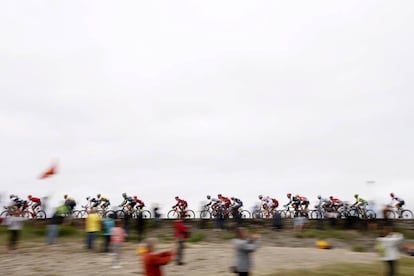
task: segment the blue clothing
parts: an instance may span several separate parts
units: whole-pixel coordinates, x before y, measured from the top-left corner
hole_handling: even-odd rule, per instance
[[[105,218],[103,222],[104,230],[104,235],[111,235],[111,230],[115,225],[115,223],[113,219],[108,217],[106,218]]]

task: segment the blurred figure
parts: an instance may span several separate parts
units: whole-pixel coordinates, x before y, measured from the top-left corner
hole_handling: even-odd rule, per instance
[[[146,252],[143,257],[143,261],[144,271],[146,276],[162,276],[163,274],[161,268],[161,266],[169,263],[174,255],[174,251],[170,250],[158,253],[154,253],[156,248],[157,239],[153,238],[149,238],[146,242]]]
[[[20,214],[21,214],[20,210],[16,209],[15,209],[12,214],[11,216],[7,216],[3,222],[3,224],[8,226],[8,229],[10,237],[9,236],[8,252],[11,253],[16,252],[17,248],[17,244],[19,239],[20,234],[23,228],[25,218],[21,217]]]
[[[91,211],[86,219],[85,225],[85,229],[87,234],[87,249],[92,249],[94,248],[94,244],[97,234],[97,233],[101,231],[101,219],[99,215],[97,214],[97,210],[94,208],[92,208]]]
[[[127,234],[123,228],[122,227],[122,222],[119,220],[116,221],[116,226],[111,229],[111,240],[112,252],[114,255],[113,263],[112,268],[120,268],[120,257],[122,244],[127,236]]]
[[[182,262],[184,246],[184,242],[188,239],[190,231],[190,227],[186,225],[182,219],[179,219],[174,222],[174,227],[175,231],[174,235],[176,239],[177,243],[177,253],[176,260],[175,260],[177,265],[183,265],[184,263]]]
[[[236,237],[233,241],[235,252],[235,266],[231,267],[232,272],[236,273],[240,276],[248,276],[251,269],[251,253],[255,251],[258,248],[259,244],[258,240],[260,239],[260,234],[254,234],[249,237],[247,231],[247,229],[239,226],[236,230]]]
[[[111,239],[111,232],[113,227],[115,227],[115,222],[113,218],[113,214],[108,215],[103,221],[103,227],[104,241],[103,252],[109,252],[109,248]]]
[[[59,232],[59,225],[63,223],[64,219],[64,217],[67,213],[67,207],[63,205],[58,207],[51,218],[50,221],[49,225],[47,227],[47,244],[50,245],[54,244]]]
[[[394,193],[390,193],[391,201],[390,205],[392,206],[395,202],[395,205],[394,205],[397,210],[397,215],[398,213],[399,218],[401,218],[401,210],[403,205],[404,207],[405,203],[404,199],[401,198],[396,196]]]
[[[158,227],[160,222],[161,214],[159,211],[159,209],[158,205],[155,205],[154,209],[153,207],[154,221],[154,227]]]
[[[64,196],[65,203],[64,203],[68,210],[69,214],[72,214],[74,209],[76,205],[76,201],[73,198],[69,197],[66,193]]]
[[[402,243],[403,239],[403,235],[401,233],[393,232],[391,228],[384,228],[384,229],[381,235],[377,240],[377,250],[383,260],[388,268],[388,273],[385,275],[392,276],[397,275],[396,270],[397,261],[400,257],[400,252],[399,248]]]

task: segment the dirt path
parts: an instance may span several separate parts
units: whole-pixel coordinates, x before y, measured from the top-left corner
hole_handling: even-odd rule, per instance
[[[0,271],[6,276],[34,275],[57,276],[82,274],[97,275],[143,275],[140,259],[134,252],[138,244],[126,243],[122,254],[122,269],[111,269],[112,256],[105,253],[89,252],[84,249],[82,243],[64,242],[57,245],[48,246],[33,242],[24,244],[18,254],[9,254],[4,251],[0,251]],[[312,248],[300,248],[280,247],[263,245],[254,255],[254,275],[266,275],[275,271],[279,268],[287,269],[295,267],[313,267],[340,262],[359,263],[375,262],[378,258],[372,253],[357,253],[344,249],[323,250]],[[164,267],[166,274],[171,276],[196,275],[204,276],[209,275],[235,275],[227,271],[228,267],[232,264],[233,254],[230,241],[225,241],[221,244],[213,243],[206,243],[188,244],[185,253],[185,266],[177,266],[172,263]],[[173,244],[161,244],[160,248],[170,248]]]

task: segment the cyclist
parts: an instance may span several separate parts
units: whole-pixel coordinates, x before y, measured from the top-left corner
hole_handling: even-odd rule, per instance
[[[10,200],[12,200],[12,206],[16,207],[16,208],[22,212],[25,210],[28,205],[28,202],[26,200],[19,198],[19,196],[12,194],[10,196]]]
[[[239,213],[239,209],[243,206],[243,202],[238,198],[235,197],[231,197],[232,202],[230,206],[232,214],[237,214]]]
[[[28,198],[30,202],[33,202],[32,206],[30,207],[32,207],[32,211],[35,212],[35,209],[40,206],[41,206],[41,199],[37,197],[33,197],[32,195],[28,195]]]
[[[122,196],[124,200],[123,201],[118,207],[122,207],[126,206],[128,208],[129,212],[131,212],[133,208],[136,204],[136,202],[133,197],[129,196],[128,197],[126,193],[123,193]]]
[[[291,205],[296,211],[299,206],[299,203],[297,198],[296,197],[292,197],[292,194],[291,193],[287,193],[287,195],[286,195],[289,200],[289,202],[283,206],[286,208],[290,205]]]
[[[102,194],[97,194],[97,199],[100,200],[101,204],[100,207],[105,210],[110,204],[110,202],[108,198],[101,195]]]
[[[100,196],[96,198],[92,197],[93,198],[89,197],[85,198],[89,201],[89,203],[88,205],[92,208],[97,208],[100,204],[101,203],[100,194],[97,194]]]
[[[267,216],[274,213],[274,211],[279,205],[279,204],[278,200],[269,196],[265,196],[259,195],[259,199],[263,202],[263,206],[262,204],[263,209],[267,210],[268,212]]]
[[[209,195],[206,196],[206,197],[208,201],[208,203],[203,206],[206,207],[206,208],[210,206],[211,206],[212,209],[215,210],[219,202],[220,201],[216,198],[213,198]]]
[[[394,202],[396,202],[395,206],[399,215],[403,205],[405,205],[405,201],[401,198],[396,196],[395,195],[394,193],[390,193],[390,196],[392,200],[390,204],[392,206]]]
[[[315,208],[319,209],[323,209],[325,210],[330,207],[331,207],[331,201],[329,199],[325,198],[320,195],[317,196],[318,200],[319,200],[317,205],[315,205]]]
[[[76,206],[76,202],[73,198],[69,197],[66,193],[64,196],[65,201],[64,204],[67,208],[69,213],[73,213],[74,207]]]
[[[355,194],[354,196],[355,200],[356,200],[354,204],[351,205],[351,207],[355,207],[354,206],[360,209],[364,212],[365,215],[366,213],[366,208],[368,204],[368,201],[360,197],[359,198],[359,194]]]
[[[172,209],[175,209],[177,206],[179,209],[181,214],[185,214],[185,211],[188,205],[187,201],[183,199],[180,199],[179,196],[175,196],[175,199],[177,203],[173,206],[172,205]]]
[[[231,200],[227,197],[223,196],[222,194],[218,194],[219,204],[226,209],[228,209],[229,208],[231,204]]]
[[[135,195],[134,197],[133,197],[137,205],[137,206],[136,208],[141,210],[145,205],[144,202]]]
[[[330,199],[330,203],[329,207],[334,208],[336,210],[338,210],[338,208],[344,205],[343,201],[339,199],[332,196],[330,196],[329,199]]]

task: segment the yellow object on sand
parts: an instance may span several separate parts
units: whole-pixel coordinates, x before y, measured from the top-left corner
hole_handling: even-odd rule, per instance
[[[330,249],[331,247],[330,243],[328,241],[324,240],[318,240],[315,242],[315,246],[320,249]]]
[[[139,246],[136,251],[137,256],[138,255],[142,255],[147,252],[147,248],[144,246]]]

